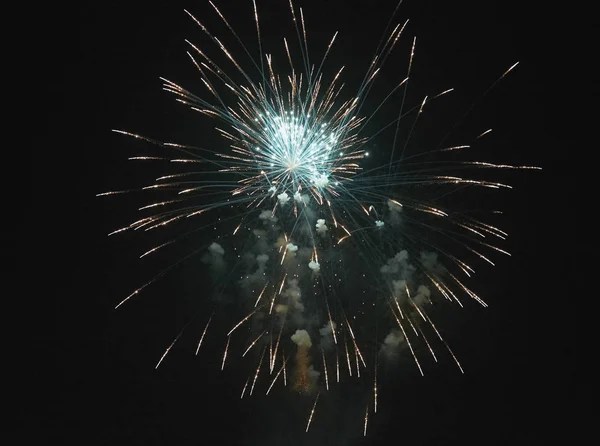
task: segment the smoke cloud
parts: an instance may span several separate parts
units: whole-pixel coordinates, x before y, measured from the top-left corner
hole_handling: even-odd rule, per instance
[[[316,231],[318,234],[323,235],[328,231],[328,227],[327,227],[324,219],[318,219],[316,225]]]
[[[311,270],[316,273],[320,271],[320,265],[318,262],[314,261],[311,260],[308,265]]]
[[[285,191],[277,196],[279,203],[281,206],[285,205],[290,199],[289,195],[288,195]]]
[[[213,271],[218,272],[222,271],[225,267],[225,262],[223,258],[225,251],[221,245],[215,242],[214,242],[208,247],[208,252],[202,257],[202,261],[210,266]]]
[[[314,388],[316,378],[320,375],[314,370],[311,364],[311,359],[309,355],[309,350],[312,344],[309,334],[306,330],[297,330],[291,337],[291,340],[297,345],[296,360],[296,365],[293,389],[300,393],[311,393]]]
[[[392,360],[397,359],[400,352],[401,348],[405,342],[404,336],[400,330],[394,329],[386,336],[381,347],[380,353],[388,360]]]
[[[332,348],[334,344],[334,341],[332,327],[333,324],[333,330],[337,329],[337,325],[334,321],[330,322],[328,320],[323,326],[323,327],[318,330],[321,336],[321,346],[324,350],[328,350]]]

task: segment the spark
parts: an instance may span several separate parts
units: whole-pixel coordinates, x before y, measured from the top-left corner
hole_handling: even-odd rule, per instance
[[[244,352],[242,355],[243,358],[253,346],[257,343],[259,339],[263,337],[263,336],[266,332],[266,330],[265,330],[252,342]]]
[[[305,432],[308,432],[314,413],[319,397],[320,394],[318,393],[317,395],[311,411],[310,414]]]
[[[250,378],[248,377],[242,391],[240,399],[243,399],[248,383]]]
[[[377,362],[375,359],[374,374],[374,393],[373,391],[374,399],[374,413],[377,413],[377,395],[378,397],[377,388]]]
[[[284,381],[284,386],[287,386],[287,378],[286,365],[287,361],[284,359],[283,365]],[[282,354],[284,354],[283,352]]]
[[[183,330],[182,330],[168,347],[163,354],[158,362],[155,367],[157,370],[163,360],[169,352],[170,350],[180,337],[183,332]]]
[[[282,322],[276,343],[275,348],[270,366],[270,373],[272,373],[273,369],[274,368],[278,350],[280,343],[281,336],[283,329],[283,324]]]
[[[352,377],[352,370],[350,360],[350,356],[348,348],[348,344],[345,342],[344,341],[345,351],[346,351],[347,365],[350,377],[351,375]]]
[[[324,352],[322,345],[321,348],[322,356],[324,371],[326,387],[326,390],[329,390],[329,382],[328,378],[327,365]]]
[[[424,374],[420,364],[412,346],[412,345],[400,320],[396,315],[394,311],[393,307],[390,306],[390,307],[399,327],[400,327],[403,334],[405,340],[406,340],[409,347],[414,360],[421,374],[421,376],[424,376]]]
[[[211,315],[207,322],[203,331],[197,347],[196,352],[195,354],[197,355],[201,346],[205,335],[207,331],[209,325],[212,319],[213,315]]]
[[[277,380],[282,371],[285,371],[285,366],[286,360],[284,357],[283,362],[283,363],[281,367],[271,383],[271,384],[267,390],[266,395],[268,395],[270,391],[274,384]]]
[[[437,358],[425,335],[420,327],[419,326],[419,331],[423,337],[424,340],[430,352],[433,357],[434,361],[437,362]]]
[[[258,311],[261,307],[258,308],[249,314],[245,317],[232,328],[227,334],[228,337],[232,334],[234,330],[235,330],[242,324],[246,321]]]
[[[221,370],[225,369],[224,368],[225,363],[228,351],[230,341],[231,337],[229,335],[227,338],[227,342],[225,348],[223,356]]]
[[[252,395],[259,373],[260,369],[263,359],[266,348],[266,345],[263,349],[256,371],[253,382],[251,387],[250,394],[251,395]]]
[[[268,280],[267,282],[264,286],[257,299],[254,305],[254,307],[256,307],[262,296],[265,290],[269,284]]]
[[[439,338],[444,344],[453,358],[458,367],[460,371],[464,374],[464,371],[462,367],[457,358],[445,340],[444,340],[439,332],[431,319],[427,316],[428,321],[436,333]]]

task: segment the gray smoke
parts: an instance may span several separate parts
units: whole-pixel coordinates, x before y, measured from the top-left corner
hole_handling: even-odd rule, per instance
[[[220,272],[223,271],[226,265],[223,258],[225,251],[221,245],[215,242],[213,242],[209,247],[207,252],[202,258],[203,262],[210,265],[211,269],[216,272]]]

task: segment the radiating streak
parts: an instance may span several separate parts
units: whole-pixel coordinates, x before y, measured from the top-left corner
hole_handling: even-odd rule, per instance
[[[249,314],[245,317],[232,328],[227,334],[227,336],[230,336],[232,332],[236,329],[243,323],[247,320],[259,310],[263,306],[259,307],[255,310]]]
[[[250,393],[251,396],[257,380],[262,362],[266,348],[266,345],[263,349],[256,372],[251,388]]]
[[[286,360],[287,359],[283,358],[283,362],[282,367],[281,367],[271,383],[268,389],[267,390],[266,395],[268,395],[270,391],[274,384],[277,380],[282,371],[285,371],[285,366]]]
[[[278,293],[275,292],[272,297],[270,305],[269,314],[272,314],[272,311],[276,297],[277,297]]]
[[[228,351],[228,349],[231,337],[228,335],[223,357],[222,362],[221,370],[223,370],[227,355]]]
[[[243,388],[240,399],[243,399],[243,397],[245,393],[250,377],[248,377],[246,382]]]
[[[208,320],[203,331],[196,350],[195,354],[197,355],[201,346],[206,333],[209,325],[211,321],[214,314],[213,312]]]
[[[184,326],[184,329],[182,329],[173,341],[165,351],[158,362],[155,367],[157,370],[163,360],[166,356],[170,350],[180,337],[182,334],[185,328]]]
[[[347,363],[349,374],[352,378],[352,370],[350,360],[350,358],[348,346],[346,342],[344,342],[345,350],[346,351]]]
[[[287,362],[284,355],[286,354],[282,351],[282,357],[284,358],[283,361],[284,361],[283,364],[284,382],[284,386],[287,386],[287,379],[286,364]]]
[[[286,276],[287,278],[287,273],[285,273],[280,286],[278,294],[281,294],[281,292],[283,288],[285,282]]]
[[[425,335],[420,327],[419,326],[419,330],[424,339],[427,346],[435,361],[436,362],[437,362],[437,358]]]
[[[178,260],[178,261],[164,269],[156,275],[149,281],[142,286],[137,289],[124,299],[114,308],[117,309],[132,297],[140,293],[144,289],[155,282],[162,277],[168,272],[176,267],[185,261],[204,249],[204,247],[191,253]]]
[[[268,280],[267,282],[263,288],[256,301],[254,307],[256,307],[262,296],[265,290],[269,284]]]
[[[347,235],[345,236],[344,236],[338,240],[337,244],[339,245],[340,243],[349,237],[351,236]]]
[[[396,315],[394,311],[393,307],[390,306],[390,307],[395,318],[397,322],[410,349],[414,360],[421,374],[421,376],[424,376],[424,374],[417,357],[416,356],[409,338],[408,338],[405,330],[400,320]]]
[[[282,322],[276,343],[275,348],[273,355],[272,360],[270,367],[270,374],[273,371],[277,356],[277,354],[280,342],[281,336],[283,329],[283,324]]]
[[[325,298],[325,301],[327,309],[328,317],[332,333],[333,338],[334,340],[334,342],[337,346],[337,339],[335,331],[334,323],[333,322],[329,305],[327,298]]]
[[[461,365],[451,349],[445,340],[444,340],[439,332],[431,319],[427,316],[428,321],[438,336],[439,338],[444,344],[448,350],[462,373],[464,374],[464,371]]]
[[[488,304],[480,298],[477,294],[472,291],[461,282],[460,280],[450,273],[451,276],[462,289],[471,297],[479,303],[484,307],[488,307]]]
[[[160,249],[175,242],[175,240],[172,240],[157,246],[147,251],[139,256],[140,259],[147,256],[148,255],[155,252]]]
[[[243,358],[248,352],[258,341],[266,332],[268,330],[264,330],[248,347],[242,355]]]
[[[421,309],[419,307],[409,295],[409,299],[414,308],[416,309],[419,314],[422,318],[424,321],[425,319],[425,317],[421,311]]]
[[[377,413],[377,395],[378,397],[377,390],[377,360],[375,360],[374,373],[374,413]]]
[[[476,139],[478,139],[486,135],[491,132],[492,132],[492,129],[489,129],[485,131],[477,136]]]
[[[327,368],[326,360],[323,348],[321,345],[322,360],[323,360],[324,371],[326,387],[326,390],[329,390],[329,384]]]
[[[310,425],[312,421],[313,416],[319,397],[320,393],[318,393],[316,397],[315,401],[310,414],[305,432],[308,432]]]
[[[269,334],[269,367],[271,372],[272,370],[271,365],[273,361],[273,357],[272,340],[272,331],[270,331]]]
[[[418,337],[419,336],[419,332],[418,334],[417,330],[410,317],[407,317],[406,319],[413,330],[416,336]]]
[[[168,159],[163,157],[147,156],[136,156],[134,157],[129,157],[128,160],[165,160]]]

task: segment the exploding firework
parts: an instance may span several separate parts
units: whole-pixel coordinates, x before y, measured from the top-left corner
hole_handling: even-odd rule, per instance
[[[494,254],[510,255],[495,243],[508,235],[500,229],[464,212],[453,211],[448,196],[459,191],[511,188],[504,183],[483,179],[479,172],[503,169],[533,169],[529,167],[456,160],[455,153],[466,152],[473,143],[440,146],[409,156],[404,150],[421,114],[430,103],[452,91],[447,89],[408,105],[405,100],[417,42],[412,38],[406,69],[395,86],[373,107],[367,106],[367,98],[382,67],[406,32],[407,22],[390,23],[357,91],[350,96],[343,90],[344,67],[329,68],[328,58],[338,34],[334,32],[321,59],[314,63],[309,53],[304,11],[289,1],[291,29],[298,37],[293,42],[283,38],[280,55],[287,68],[280,72],[275,56],[263,52],[258,4],[252,2],[258,53],[240,36],[213,2],[214,16],[226,26],[235,45],[226,44],[192,13],[185,11],[212,42],[213,48],[204,50],[188,40],[189,56],[206,91],[199,96],[163,77],[163,88],[195,112],[215,121],[222,143],[211,148],[161,141],[122,130],[114,131],[160,147],[181,171],[165,174],[140,190],[166,196],[140,208],[146,215],[111,233],[169,231],[175,235],[140,255],[157,257],[177,243],[183,243],[217,222],[221,234],[176,261],[116,304],[117,309],[184,262],[201,262],[215,274],[215,293],[204,297],[206,312],[195,354],[199,353],[206,336],[223,337],[222,370],[230,363],[247,364],[250,371],[240,386],[242,399],[260,389],[268,394],[278,384],[294,392],[311,395],[314,402],[305,428],[308,432],[320,396],[345,379],[365,379],[373,395],[364,412],[363,432],[366,436],[369,415],[377,414],[377,364],[406,354],[423,375],[423,353],[437,362],[441,352],[454,360],[461,373],[464,369],[434,321],[452,303],[462,307],[468,298],[485,307],[487,303],[467,285],[477,263],[492,263]],[[369,161],[369,147],[386,133],[393,137],[378,165]],[[379,111],[395,104],[396,115],[371,131]],[[231,316],[231,325],[213,323],[218,311]],[[157,362],[157,369],[185,330],[185,325]],[[142,156],[133,159],[146,161],[165,157]],[[132,191],[115,191],[99,195],[113,195]],[[234,302],[222,296],[234,293]],[[478,141],[487,131],[472,139]]]

